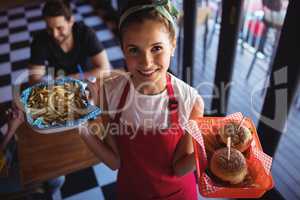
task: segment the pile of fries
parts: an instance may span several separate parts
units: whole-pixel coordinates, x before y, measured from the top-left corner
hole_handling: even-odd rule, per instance
[[[28,100],[28,108],[31,115],[34,120],[38,118],[42,118],[45,125],[56,125],[63,124],[68,121],[75,120],[88,113],[87,106],[87,99],[85,95],[81,92],[79,83],[74,82],[67,82],[61,85],[46,85],[34,88],[31,93]]]

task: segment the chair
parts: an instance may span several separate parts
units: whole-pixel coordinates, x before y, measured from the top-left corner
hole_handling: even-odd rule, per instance
[[[263,23],[263,29],[258,48],[257,48],[249,68],[246,77],[248,80],[253,69],[255,63],[257,59],[257,56],[260,51],[264,54],[264,49],[266,42],[266,40],[270,31],[270,29],[274,29],[275,31],[275,37],[274,42],[272,45],[272,51],[270,57],[270,62],[268,67],[267,70],[265,82],[265,86],[264,89],[266,87],[270,77],[271,69],[277,49],[278,42],[280,37],[281,29],[282,26],[284,21],[286,10],[283,6],[280,11],[275,11],[268,8],[268,7],[264,6],[263,9],[264,15],[261,23]],[[265,90],[263,90],[262,93],[263,94]]]

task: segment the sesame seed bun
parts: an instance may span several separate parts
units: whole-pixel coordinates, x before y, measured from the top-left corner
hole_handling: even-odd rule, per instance
[[[230,124],[226,124],[223,128],[220,129],[219,134],[220,138],[222,143],[227,144],[227,138],[230,137],[231,137],[231,147],[232,147],[242,152],[243,152],[249,148],[251,144],[252,139],[253,139],[251,131],[245,126],[241,126],[239,130],[237,130],[237,126],[239,125],[232,123],[228,123]]]
[[[213,174],[217,177],[223,181],[229,182],[231,184],[238,184],[242,182],[245,178],[247,174],[248,173],[246,160],[241,152],[237,150],[232,148],[230,152],[230,158],[228,161],[228,150],[227,148],[223,148],[216,151],[215,151],[210,161],[210,169]]]

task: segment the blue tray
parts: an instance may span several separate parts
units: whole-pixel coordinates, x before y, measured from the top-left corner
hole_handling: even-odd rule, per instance
[[[94,119],[102,113],[101,109],[96,106],[92,105],[88,100],[86,104],[86,109],[88,109],[88,113],[80,118],[75,120],[67,121],[63,124],[56,124],[52,125],[45,123],[42,117],[36,118],[38,119],[33,119],[28,107],[28,101],[30,96],[33,89],[39,87],[51,85],[63,85],[68,82],[74,83],[78,83],[80,86],[80,91],[81,91],[83,95],[85,95],[85,91],[87,84],[88,83],[83,82],[83,81],[66,77],[62,79],[39,83],[22,91],[21,97],[21,101],[24,107],[26,115],[26,119],[29,125],[36,131],[42,133],[54,133],[64,131],[75,128],[86,122],[91,119]]]

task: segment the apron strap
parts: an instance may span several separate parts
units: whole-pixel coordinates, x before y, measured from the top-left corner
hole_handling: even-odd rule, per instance
[[[118,112],[116,114],[114,119],[115,121],[119,121],[120,117],[121,117],[122,111],[119,110],[123,109],[124,105],[125,105],[127,96],[129,92],[130,86],[130,85],[129,81],[128,81],[124,89],[120,100],[117,108]]]
[[[171,125],[178,124],[179,124],[178,111],[178,102],[174,95],[174,90],[171,82],[171,78],[170,74],[167,74],[167,91],[169,99],[168,106],[169,112],[169,116],[171,123]]]

